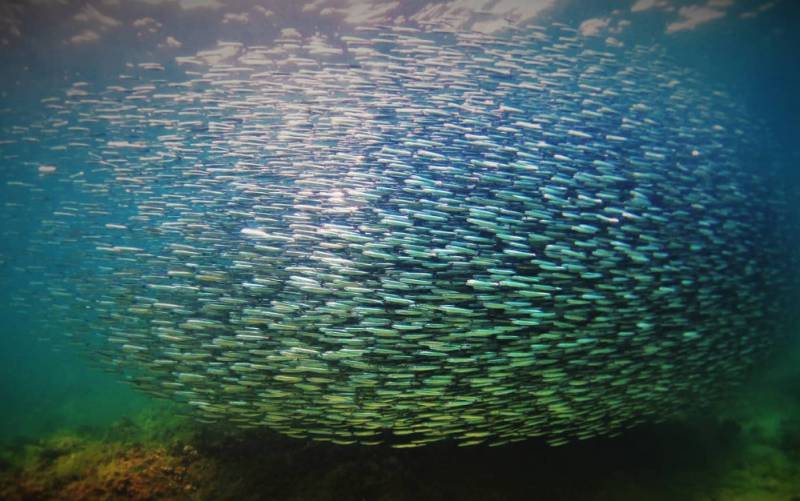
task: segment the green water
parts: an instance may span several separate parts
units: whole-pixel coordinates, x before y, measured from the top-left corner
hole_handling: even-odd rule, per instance
[[[41,437],[55,432],[107,426],[121,418],[132,416],[155,404],[153,400],[112,375],[99,369],[90,367],[85,356],[72,350],[54,348],[49,337],[45,333],[28,330],[21,324],[0,335],[0,393],[3,399],[3,411],[0,415],[0,442],[10,442]]]

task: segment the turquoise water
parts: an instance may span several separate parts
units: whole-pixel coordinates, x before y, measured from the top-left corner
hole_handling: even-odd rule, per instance
[[[584,460],[620,445],[622,462],[639,436],[659,442],[684,425],[692,447],[708,451],[712,470],[734,456],[753,466],[722,499],[744,499],[758,465],[776,464],[777,497],[798,491],[791,474],[797,467],[796,347],[798,183],[797,10],[790,1],[692,4],[617,2],[488,3],[475,9],[449,1],[436,8],[417,2],[364,10],[357,1],[336,8],[174,3],[30,5],[5,9],[0,109],[1,280],[0,371],[0,440],[11,451],[73,432],[89,443],[124,421],[141,427],[129,440],[159,432],[219,460],[218,442],[284,444],[288,452],[315,438],[339,443],[320,470],[353,453],[388,461],[390,446],[515,445],[499,463],[531,451]],[[726,437],[733,422],[740,450],[702,442],[704,413],[715,436]],[[471,469],[471,458],[444,448],[455,463]],[[165,402],[187,421],[160,418]],[[363,452],[358,444],[380,444],[374,452]],[[688,465],[705,475],[709,464]],[[0,463],[15,471],[5,452]]]

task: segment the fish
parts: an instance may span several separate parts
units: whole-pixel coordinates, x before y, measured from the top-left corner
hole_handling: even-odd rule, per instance
[[[660,420],[722,395],[769,351],[778,330],[787,273],[783,263],[785,203],[752,164],[764,133],[729,96],[675,63],[658,47],[597,47],[565,25],[510,30],[496,35],[399,27],[356,29],[335,39],[293,37],[276,40],[272,48],[237,44],[229,58],[178,57],[172,64],[134,64],[110,83],[77,82],[43,102],[39,121],[3,127],[2,136],[28,153],[6,161],[28,165],[26,177],[5,186],[33,198],[46,189],[59,196],[26,245],[39,262],[19,270],[37,279],[14,304],[54,313],[40,320],[106,369],[151,394],[183,403],[201,421],[274,429],[289,436],[337,443],[421,447],[442,440],[495,447],[537,436],[553,446],[597,436],[611,436],[647,420]]]

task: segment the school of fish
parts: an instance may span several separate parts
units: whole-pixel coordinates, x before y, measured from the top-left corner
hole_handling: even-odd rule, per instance
[[[773,342],[784,278],[777,235],[782,206],[752,164],[761,133],[725,92],[706,88],[692,72],[675,66],[658,47],[597,47],[568,27],[558,24],[497,35],[399,27],[360,28],[335,40],[287,32],[269,46],[228,43],[169,64],[133,64],[112,83],[77,82],[41,103],[46,112],[36,124],[4,130],[5,145],[27,142],[47,155],[29,165],[31,181],[9,181],[7,189],[29,189],[48,182],[62,197],[28,244],[33,255],[61,256],[59,268],[37,267],[48,279],[31,283],[53,315],[45,320],[102,363],[152,394],[185,403],[201,420],[271,428],[287,435],[335,442],[416,447],[449,438],[463,445],[499,445],[538,436],[552,444],[613,434],[644,421],[659,420],[715,398],[746,373]]]

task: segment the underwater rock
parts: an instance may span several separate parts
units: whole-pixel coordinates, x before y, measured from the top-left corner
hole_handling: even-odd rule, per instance
[[[172,453],[156,446],[137,447],[113,442],[102,442],[85,437],[73,437],[75,445],[73,451],[66,455],[59,455],[55,461],[46,458],[55,455],[46,447],[30,458],[28,464],[16,465],[0,476],[0,498],[10,500],[49,499],[120,499],[141,500],[164,499],[188,499],[190,494],[197,490],[196,485],[206,485],[210,483],[205,476],[214,471],[214,467],[209,460],[196,455]],[[57,448],[49,439],[47,444]]]

